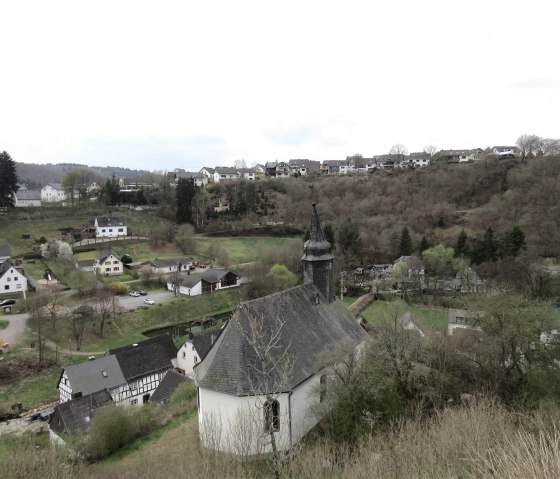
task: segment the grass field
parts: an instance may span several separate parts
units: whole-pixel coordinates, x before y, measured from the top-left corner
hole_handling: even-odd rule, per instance
[[[106,324],[103,337],[98,336],[99,325],[95,322],[86,325],[81,348],[82,351],[103,352],[109,349],[146,339],[142,332],[151,329],[187,322],[230,311],[236,307],[239,302],[239,293],[237,289],[230,289],[207,295],[188,297],[177,297],[168,302],[158,304],[146,309],[139,309],[117,315]],[[49,338],[61,347],[68,350],[76,350],[76,344],[73,338],[70,324],[62,319],[57,322],[57,332],[48,331],[47,334]],[[30,327],[35,328],[34,324],[30,322]]]
[[[1,320],[0,318],[0,330],[7,328],[7,327],[9,323],[9,321],[5,320]]]
[[[410,304],[400,301],[394,301],[390,302],[382,301],[375,301],[363,311],[363,315],[368,322],[375,324],[381,324],[390,322],[401,317],[404,313],[408,312],[418,321],[423,325],[433,328],[438,328],[447,324],[448,314],[448,310],[443,308],[432,308],[418,305]]]

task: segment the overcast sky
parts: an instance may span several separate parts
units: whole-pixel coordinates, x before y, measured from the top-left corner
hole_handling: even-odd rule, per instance
[[[421,151],[428,143],[444,149],[514,144],[521,133],[557,138],[560,106],[559,17],[560,5],[553,1],[417,1],[214,1],[27,1],[5,0],[0,7],[0,150],[7,150],[15,161],[30,163],[68,162],[167,171],[178,167],[197,172],[202,166],[231,165],[238,158],[249,164],[296,158],[319,160],[342,159],[356,152],[368,156],[387,153],[391,146],[401,142],[410,151]]]

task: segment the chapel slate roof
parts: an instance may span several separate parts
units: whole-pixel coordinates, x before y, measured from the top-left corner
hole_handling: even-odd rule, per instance
[[[275,392],[291,390],[317,372],[317,361],[322,354],[333,350],[338,344],[349,342],[355,345],[363,341],[366,334],[352,313],[343,302],[336,300],[329,303],[319,293],[313,284],[305,284],[240,304],[214,346],[210,350],[205,359],[196,365],[194,369],[197,386],[207,389],[238,396],[254,395],[265,390]],[[274,333],[278,333],[278,340],[273,350],[284,352],[293,364],[286,378],[281,378],[278,372],[281,368],[275,368],[268,378],[258,377],[252,365],[258,365],[255,349],[250,344],[251,335],[247,333],[253,319],[262,323],[262,337],[269,337]],[[279,321],[284,321],[283,325],[279,329]]]
[[[217,341],[219,337],[225,328],[222,328],[219,332],[206,333],[194,336],[190,341],[194,347],[201,361],[204,359],[212,347]]]
[[[66,432],[70,434],[80,434],[85,432],[89,425],[89,423],[94,414],[96,409],[109,404],[113,402],[111,396],[105,389],[94,393],[59,404],[56,408],[49,422],[50,428],[58,433]]]
[[[174,370],[168,370],[149,399],[149,402],[157,403],[170,401],[169,400],[179,385],[185,382],[191,382],[191,380],[182,374],[179,373]]]
[[[72,389],[72,394],[80,392],[85,396],[102,390],[114,388],[127,383],[117,360],[114,355],[110,355],[64,368]]]
[[[123,374],[127,381],[146,375],[153,372],[171,368],[172,364],[171,360],[176,357],[176,348],[170,335],[166,334],[162,334],[140,342],[109,350],[108,354],[115,356],[121,369]]]

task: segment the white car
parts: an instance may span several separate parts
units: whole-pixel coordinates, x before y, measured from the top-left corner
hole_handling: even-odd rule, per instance
[[[133,291],[129,293],[130,296],[135,297],[139,297],[140,295],[141,294],[137,291]]]
[[[155,304],[155,300],[150,298],[145,298],[144,301],[145,304],[153,305]]]

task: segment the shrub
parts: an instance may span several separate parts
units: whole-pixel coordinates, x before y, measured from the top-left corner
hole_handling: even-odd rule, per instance
[[[129,289],[128,285],[122,282],[114,282],[110,284],[114,294],[119,295],[123,295],[127,294]]]
[[[196,386],[191,382],[187,382],[178,386],[177,388],[171,397],[170,402],[172,405],[179,404],[186,404],[191,402],[195,398],[197,393]]]

